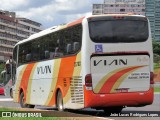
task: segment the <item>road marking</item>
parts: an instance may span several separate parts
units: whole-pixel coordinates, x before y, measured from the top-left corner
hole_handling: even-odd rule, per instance
[[[13,101],[13,99],[11,98],[1,98],[0,100],[1,102],[4,101],[2,102],[9,101]]]

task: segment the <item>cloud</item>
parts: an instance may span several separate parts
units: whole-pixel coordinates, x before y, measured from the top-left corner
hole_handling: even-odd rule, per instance
[[[47,14],[46,19],[47,21],[51,21],[52,22],[54,20],[52,16],[48,15]]]
[[[25,17],[34,20],[38,22],[41,22],[46,24],[50,22],[51,25],[55,25],[65,23],[67,23],[76,19],[80,18],[88,13],[90,8],[91,8],[92,4],[91,5],[91,0],[72,0],[52,0],[52,1],[47,4],[47,2],[45,5],[37,7],[33,7],[28,9],[24,11],[16,11],[16,12],[19,17]],[[49,25],[48,25],[44,27],[49,27]]]
[[[23,17],[36,21],[40,23],[46,28],[56,25],[60,24],[67,23],[80,18],[86,15],[87,14],[91,14],[92,10],[92,3],[100,2],[100,0],[1,0],[0,3],[0,8],[2,8],[5,10],[10,10],[16,12],[16,15],[19,17]],[[101,1],[102,3],[102,0]]]
[[[25,0],[1,0],[0,3],[0,9],[5,10],[10,10],[15,9],[19,7],[26,6],[29,4],[29,1]]]

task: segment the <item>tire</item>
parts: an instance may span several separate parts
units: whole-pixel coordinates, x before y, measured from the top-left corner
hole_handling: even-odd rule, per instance
[[[20,106],[23,108],[34,108],[36,106],[34,105],[30,105],[25,103],[24,97],[24,93],[22,92],[20,95]]]
[[[106,115],[109,116],[110,116],[112,112],[112,114],[116,113],[117,114],[121,112],[123,108],[123,106],[118,106],[116,107],[107,107],[103,109]]]
[[[13,92],[11,88],[10,93],[10,97],[13,98]]]
[[[61,91],[58,91],[57,98],[57,107],[58,111],[64,111],[63,100]]]

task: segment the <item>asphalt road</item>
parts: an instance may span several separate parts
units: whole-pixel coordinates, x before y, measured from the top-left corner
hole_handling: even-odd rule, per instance
[[[140,119],[140,120],[151,120],[152,119],[152,120],[160,120],[160,117],[130,117],[128,118],[128,117],[115,117],[115,116],[110,117],[110,116],[106,116],[102,110],[95,110],[95,109],[90,109],[88,108],[88,109],[83,109],[83,110],[70,110],[68,112],[65,112],[65,115],[67,113],[67,116],[69,116],[72,117],[72,114],[75,114],[86,117],[86,115],[88,116],[89,115],[89,116],[92,116],[99,119],[108,119],[109,118],[109,119],[114,119],[114,120],[127,120],[130,119],[130,120],[135,120],[135,119],[138,119],[139,120]],[[144,107],[128,107],[123,109],[123,110],[120,115],[123,116],[123,115],[131,115],[132,114],[136,115],[136,114],[145,115],[147,114],[147,115],[150,114],[151,115],[151,114],[154,114],[159,111],[160,112],[160,94],[156,94],[154,95],[154,101],[152,105],[149,105]],[[10,97],[7,96],[2,96],[2,95],[0,95],[0,107],[9,107],[9,108],[20,108],[20,105],[18,103],[14,103],[13,100]],[[52,108],[52,107],[42,107],[42,106],[36,106],[35,109],[40,109],[40,110],[49,110],[47,112],[49,111],[49,112],[52,111],[53,112],[53,111],[56,111],[57,112],[57,110],[55,108]],[[71,114],[71,115],[68,115],[68,114]],[[63,114],[62,112],[61,112]]]

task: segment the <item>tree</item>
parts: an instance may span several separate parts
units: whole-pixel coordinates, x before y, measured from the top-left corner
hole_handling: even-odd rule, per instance
[[[3,83],[3,79],[1,77],[1,73],[4,69],[5,64],[4,63],[0,63],[0,83]]]
[[[153,53],[159,55],[160,57],[160,42],[158,42],[154,40],[153,41]]]

